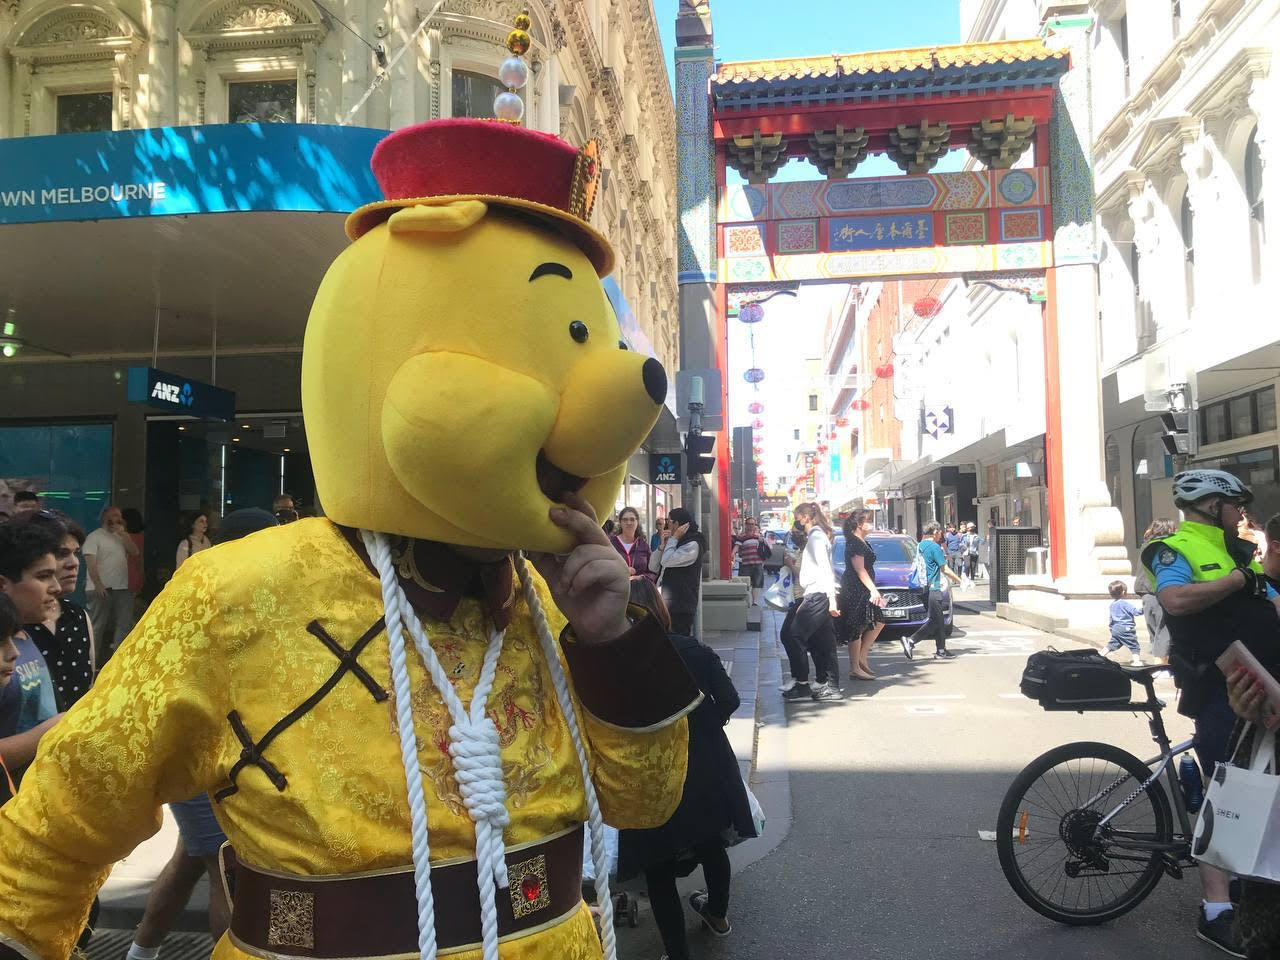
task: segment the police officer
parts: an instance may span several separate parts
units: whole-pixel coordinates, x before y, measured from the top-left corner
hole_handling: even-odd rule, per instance
[[[1179,712],[1195,719],[1196,749],[1203,772],[1210,774],[1218,762],[1225,762],[1235,718],[1228,702],[1224,677],[1214,662],[1234,640],[1240,640],[1273,672],[1280,666],[1280,614],[1274,602],[1275,596],[1254,556],[1255,544],[1237,536],[1236,530],[1253,495],[1238,478],[1226,471],[1206,469],[1182,472],[1173,479],[1174,500],[1185,518],[1173,535],[1151,541],[1142,549],[1142,562],[1150,574],[1171,635],[1170,665],[1181,693]],[[1228,874],[1201,864],[1204,898],[1197,926],[1199,938],[1236,957],[1245,957],[1233,936]]]

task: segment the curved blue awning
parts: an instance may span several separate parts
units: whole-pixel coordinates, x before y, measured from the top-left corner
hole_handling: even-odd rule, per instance
[[[225,124],[18,138],[0,140],[0,224],[10,224],[236,212],[271,211],[345,213],[382,197],[368,164],[374,148],[388,130],[309,124]]]

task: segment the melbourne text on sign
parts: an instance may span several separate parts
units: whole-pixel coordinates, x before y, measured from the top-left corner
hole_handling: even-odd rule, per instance
[[[118,202],[144,200],[161,201],[167,198],[166,184],[160,180],[151,182],[72,187],[59,187],[0,191],[0,206],[15,207],[26,206]]]

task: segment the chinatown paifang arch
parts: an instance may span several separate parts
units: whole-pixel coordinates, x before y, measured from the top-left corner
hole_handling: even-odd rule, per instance
[[[1055,578],[1098,575],[1099,531],[1120,523],[1105,495],[1097,354],[1096,253],[1092,173],[1082,145],[1087,113],[1088,16],[1048,13],[1043,38],[811,58],[714,63],[710,0],[680,0],[675,57],[678,136],[679,266],[683,367],[719,367],[727,406],[727,325],[739,306],[807,281],[957,276],[1020,292],[1043,307],[1046,389],[1046,467],[1052,571]],[[718,437],[718,515],[713,512],[722,576],[729,576],[728,447],[724,431]],[[896,177],[846,179],[869,153],[887,153],[905,173]],[[826,180],[770,184],[773,175],[792,158],[807,158]],[[957,173],[930,173],[942,154],[966,146],[979,168]],[[728,168],[736,170],[748,184],[726,186]]]

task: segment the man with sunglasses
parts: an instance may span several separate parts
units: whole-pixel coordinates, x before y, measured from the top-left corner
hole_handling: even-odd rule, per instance
[[[1185,518],[1173,535],[1151,541],[1142,550],[1142,561],[1151,577],[1171,635],[1170,665],[1181,694],[1178,711],[1195,720],[1197,754],[1204,774],[1211,775],[1217,763],[1228,760],[1228,742],[1235,723],[1222,674],[1214,662],[1234,640],[1240,640],[1272,671],[1280,670],[1280,619],[1275,592],[1255,558],[1255,544],[1238,536],[1237,530],[1254,495],[1236,476],[1221,470],[1202,469],[1179,473],[1172,482],[1175,501]],[[1204,896],[1198,923],[1198,937],[1232,956],[1245,957],[1231,928],[1234,914],[1229,897],[1229,875],[1206,865],[1200,867]]]

